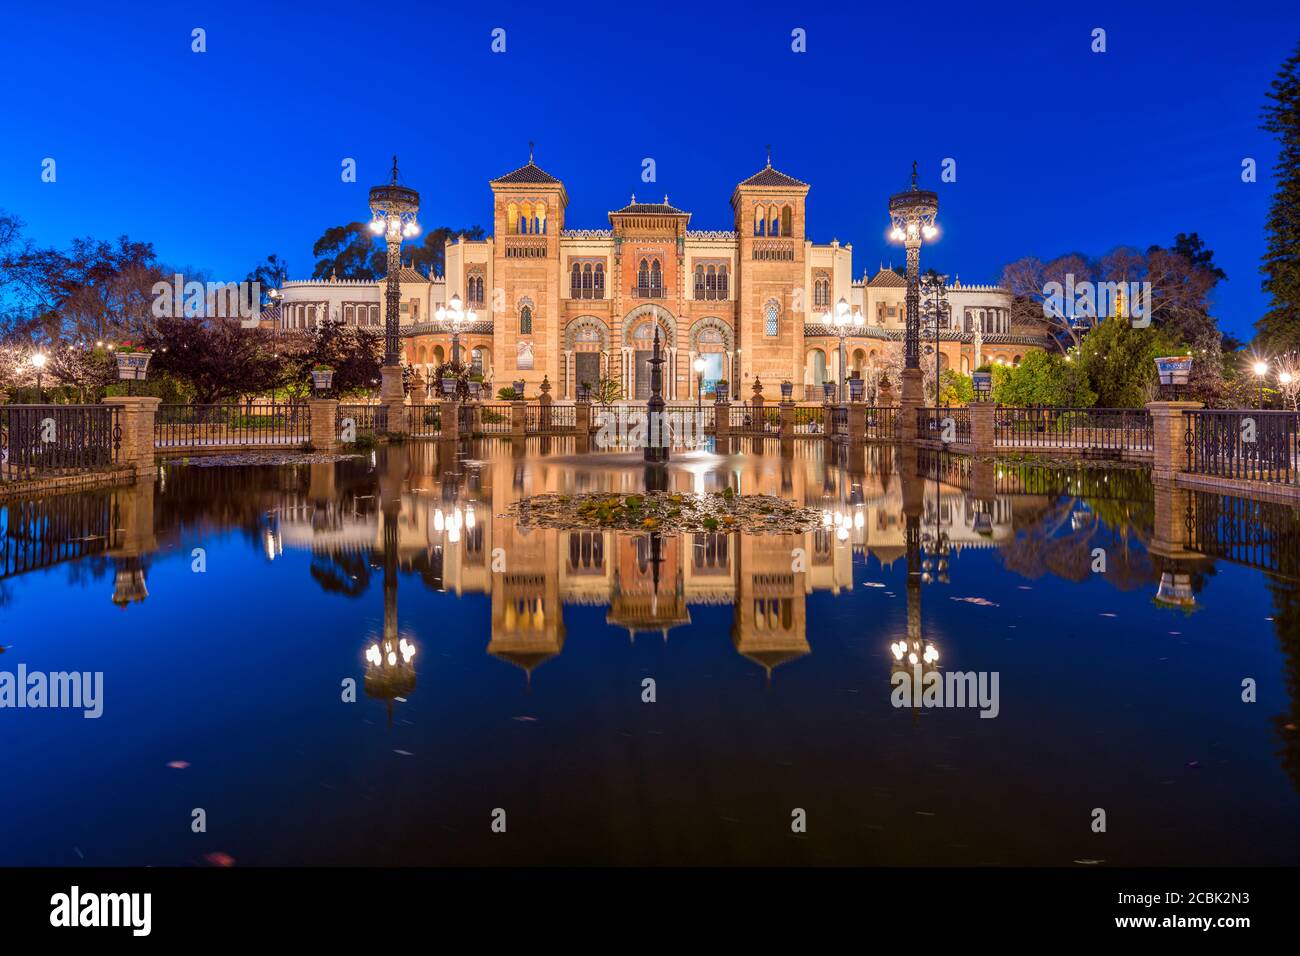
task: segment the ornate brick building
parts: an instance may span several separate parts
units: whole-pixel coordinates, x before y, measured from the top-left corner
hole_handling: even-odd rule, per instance
[[[823,317],[842,301],[865,315],[864,327],[851,330],[845,344],[846,374],[876,379],[902,349],[905,280],[889,268],[854,281],[850,245],[813,243],[804,233],[809,185],[768,165],[739,183],[732,192],[733,231],[689,230],[690,213],[663,202],[632,201],[608,214],[608,229],[567,229],[565,184],[530,160],[528,164],[491,181],[494,235],[479,241],[460,240],[447,246],[445,278],[430,280],[407,268],[402,271],[402,316],[405,360],[426,376],[451,354],[449,333],[434,320],[434,311],[457,294],[478,317],[461,335],[462,348],[496,388],[522,378],[531,396],[547,378],[557,399],[573,399],[578,384],[608,376],[620,382],[625,398],[648,396],[650,351],[656,327],[666,352],[665,398],[693,401],[700,377],[693,366],[701,358],[704,391],[726,378],[734,394],[747,397],[756,378],[773,398],[784,379],[795,383],[795,398],[821,398],[821,383],[837,378],[840,339]],[[1043,328],[1012,328],[1010,293],[995,286],[964,286],[956,279],[947,286],[950,318],[940,325],[940,365],[968,372],[983,362],[1017,363],[1027,350],[1045,345]],[[279,325],[298,328],[323,316],[378,325],[378,283],[287,282]]]

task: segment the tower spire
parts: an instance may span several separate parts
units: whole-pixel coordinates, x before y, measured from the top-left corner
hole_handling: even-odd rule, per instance
[[[770,143],[766,145],[766,150],[767,156],[766,165],[769,169],[771,166],[771,145]]]
[[[391,173],[392,177],[392,184],[397,186],[398,180],[398,174],[397,155],[393,154],[393,164]]]
[[[528,145],[529,147],[529,163],[531,166],[534,162],[534,142],[530,140]]]

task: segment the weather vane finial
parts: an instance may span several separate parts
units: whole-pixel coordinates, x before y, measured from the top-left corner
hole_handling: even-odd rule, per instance
[[[396,185],[398,181],[398,174],[397,155],[393,154],[392,179],[392,184]]]
[[[530,140],[528,146],[529,144],[529,164],[533,164],[534,160],[534,142]]]
[[[914,160],[912,164],[912,188],[916,190],[917,182],[917,161]]]
[[[766,163],[767,167],[771,167],[771,145],[770,143],[766,145],[767,161]]]

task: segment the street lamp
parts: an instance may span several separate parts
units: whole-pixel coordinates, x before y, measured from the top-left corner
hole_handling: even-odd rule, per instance
[[[865,324],[865,318],[861,310],[851,310],[845,299],[841,297],[833,315],[828,310],[823,316],[823,323],[834,328],[839,339],[839,353],[838,381],[836,390],[837,400],[844,401],[843,389],[846,378],[846,360],[845,339],[851,327],[855,332],[860,332]]]
[[[472,310],[465,310],[458,294],[453,294],[446,306],[437,308],[435,315],[436,320],[446,329],[450,332],[452,341],[452,364],[458,373],[460,369],[460,354],[459,337],[463,328],[477,320],[477,314]]]
[[[1268,363],[1262,360],[1254,363],[1253,370],[1258,379],[1259,387],[1259,397],[1258,406],[1262,411],[1264,399],[1264,378],[1269,369]]]
[[[936,221],[938,198],[935,192],[917,189],[917,163],[913,161],[911,188],[891,197],[888,204],[892,227],[889,236],[891,240],[903,243],[906,250],[907,276],[905,344],[902,403],[919,407],[923,402],[919,356],[919,309],[920,301],[919,278],[919,252],[923,241],[933,241],[938,235]]]
[[[398,404],[405,400],[400,365],[400,342],[399,335],[401,244],[403,239],[417,236],[420,230],[416,215],[419,207],[419,195],[417,191],[398,184],[397,158],[394,154],[390,183],[370,189],[369,204],[372,213],[371,230],[376,234],[386,238],[385,336],[382,397],[389,403]]]
[[[933,332],[933,342],[935,377],[935,407],[940,406],[941,384],[940,380],[941,368],[940,331],[950,310],[947,298],[945,277],[929,269],[921,281],[920,293],[926,298],[925,315],[925,332]]]
[[[36,370],[38,395],[38,404],[43,403],[43,396],[42,379],[43,371],[48,359],[44,353],[36,352],[30,359],[31,363]]]

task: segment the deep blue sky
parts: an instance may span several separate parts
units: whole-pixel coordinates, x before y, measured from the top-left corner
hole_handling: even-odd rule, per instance
[[[310,274],[312,242],[326,226],[366,217],[366,188],[385,179],[390,153],[399,153],[404,181],[422,191],[425,224],[490,225],[488,179],[525,163],[530,138],[541,166],[566,181],[569,227],[601,227],[632,192],[691,210],[693,228],[730,228],[730,190],[764,163],[764,143],[773,143],[774,165],[810,183],[809,235],[854,243],[855,274],[902,254],[884,241],[887,196],[905,184],[912,158],[920,160],[924,184],[940,191],[943,238],[924,258],[968,282],[992,280],[1015,257],[1171,242],[1176,231],[1199,231],[1231,278],[1217,296],[1224,328],[1245,336],[1265,305],[1257,274],[1276,148],[1257,123],[1271,78],[1300,37],[1300,7],[1289,3],[844,4],[838,13],[798,4],[626,4],[575,8],[548,4],[390,5],[396,27],[385,27],[373,4],[186,3],[159,13],[145,4],[11,5],[1,43],[0,207],[21,215],[38,241],[63,244],[76,234],[152,240],[164,262],[207,269],[215,278],[238,279],[269,252],[284,257],[297,278]],[[1259,182],[1241,183],[1241,159],[1259,160]],[[1107,29],[1108,53],[1089,52],[1092,28]],[[958,182],[938,183],[944,157],[957,159]],[[340,182],[342,158],[358,161],[359,183]],[[506,28],[508,53],[490,53],[490,31]],[[193,27],[207,29],[208,53],[189,51]],[[58,183],[40,182],[41,160],[58,160]],[[790,52],[793,28],[807,30],[808,53]],[[642,158],[656,159],[658,182],[640,182]],[[399,63],[388,108],[382,66]]]

